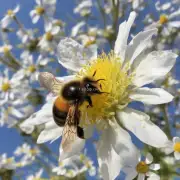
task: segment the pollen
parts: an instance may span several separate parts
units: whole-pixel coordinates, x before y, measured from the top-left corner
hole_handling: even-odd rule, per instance
[[[168,17],[164,14],[162,14],[159,19],[160,24],[164,24],[168,22]]]
[[[45,39],[48,41],[52,41],[53,40],[53,36],[51,32],[47,32],[45,35]]]
[[[13,16],[14,14],[13,10],[9,9],[7,12],[8,17],[9,16]]]
[[[37,14],[39,15],[43,15],[45,13],[45,9],[43,7],[39,6],[37,6],[36,9],[35,9]]]
[[[98,123],[98,121],[105,120],[107,120],[114,115],[114,111],[117,107],[117,106],[121,105],[123,106],[129,102],[128,94],[128,87],[132,82],[133,75],[128,75],[126,68],[122,68],[122,64],[120,59],[116,57],[114,53],[112,51],[111,53],[107,55],[104,53],[83,68],[82,69],[77,75],[78,78],[89,77],[95,79],[93,80],[104,79],[99,81],[97,85],[99,90],[104,93],[96,95],[91,96],[93,107],[88,107],[88,103],[86,102],[83,103],[80,108],[82,117],[82,121],[81,121],[80,125],[84,126],[85,125]]]
[[[137,165],[136,167],[136,171],[139,173],[145,174],[146,173],[149,171],[149,167],[148,166],[144,161],[140,161]]]
[[[4,92],[6,92],[11,88],[10,83],[6,82],[7,83],[3,83],[1,87],[1,90]]]
[[[180,154],[180,142],[178,142],[174,144],[174,150],[175,152],[179,152]]]
[[[28,71],[31,73],[33,73],[37,70],[36,69],[35,65],[31,65],[28,67]]]

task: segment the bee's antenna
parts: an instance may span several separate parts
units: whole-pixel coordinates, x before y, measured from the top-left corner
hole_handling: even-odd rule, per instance
[[[106,80],[104,79],[99,79],[93,82],[98,82],[102,80]]]

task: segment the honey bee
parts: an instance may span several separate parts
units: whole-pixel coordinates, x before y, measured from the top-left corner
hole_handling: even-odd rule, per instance
[[[98,82],[105,79],[101,79],[95,80],[92,78],[96,75],[96,70],[90,79],[90,77],[85,77],[81,80],[76,80],[65,83],[55,78],[54,75],[48,72],[44,72],[40,73],[38,78],[41,86],[42,86],[52,93],[56,96],[58,96],[55,101],[53,107],[52,111],[54,120],[57,125],[65,128],[63,128],[62,139],[61,144],[62,142],[62,149],[66,152],[71,150],[71,146],[74,141],[78,138],[80,138],[84,139],[84,133],[83,128],[79,126],[80,121],[81,113],[79,109],[80,105],[86,101],[88,102],[87,108],[92,107],[93,107],[93,105],[91,97],[92,95],[106,93],[100,91],[101,87],[101,84],[98,88]]]

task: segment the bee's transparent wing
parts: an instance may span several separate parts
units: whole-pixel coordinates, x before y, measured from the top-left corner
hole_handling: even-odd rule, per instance
[[[59,93],[61,89],[63,82],[60,81],[56,79],[54,75],[48,72],[41,72],[38,77],[39,82],[41,86],[45,88],[49,91],[53,93],[55,95],[59,95]]]
[[[62,137],[61,146],[62,144],[62,149],[66,152],[68,152],[72,150],[72,143],[78,138],[77,133],[77,128],[79,119],[79,115],[78,104],[74,105],[72,105],[69,109],[68,115],[67,116],[65,125],[63,130]]]

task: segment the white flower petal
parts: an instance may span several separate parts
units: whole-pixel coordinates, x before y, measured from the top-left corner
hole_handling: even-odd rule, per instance
[[[159,175],[158,175],[153,172],[147,172],[146,175],[150,177],[147,178],[147,180],[160,180],[160,179]]]
[[[15,14],[20,10],[20,5],[17,5],[13,11]]]
[[[139,174],[137,180],[144,180],[145,178],[145,174]]]
[[[8,25],[12,22],[12,18],[8,16],[5,16],[1,21],[2,28],[7,28]]]
[[[77,36],[77,35],[82,27],[86,24],[85,21],[82,21],[78,23],[72,28],[71,33],[72,38],[73,37]]]
[[[134,82],[133,82],[136,86],[140,87],[146,84],[148,84],[164,76],[171,70],[175,63],[177,57],[178,56],[170,51],[154,51],[150,53],[149,53],[145,59],[141,61],[138,67],[136,68],[135,73]]]
[[[111,140],[109,132],[109,130],[107,129],[103,131],[102,135],[97,143],[97,152],[99,167],[99,169],[103,179],[106,180],[112,180],[116,178],[120,172],[120,171],[122,167],[121,161],[121,157],[117,154],[111,144]]]
[[[126,60],[124,61],[130,62],[130,66],[132,64],[134,60],[138,57],[138,55],[146,49],[151,41],[152,36],[157,33],[157,29],[155,28],[156,29],[152,29],[144,31],[139,33],[132,39],[127,48],[126,55]]]
[[[41,5],[41,0],[35,0],[38,5]]]
[[[45,143],[45,142],[56,139],[62,135],[63,128],[59,127],[58,128],[46,129],[43,130],[38,137],[37,142],[37,144]]]
[[[140,153],[137,149],[132,142],[131,137],[127,131],[126,131],[117,124],[116,119],[114,122],[110,121],[109,134],[109,138],[113,148],[114,148],[115,151],[121,158],[124,166],[128,165],[135,166],[138,162],[138,158],[140,154]]]
[[[117,119],[121,122],[122,122],[125,127],[126,128],[136,135],[141,141],[147,144],[158,148],[166,146],[165,145],[165,144],[168,140],[168,139],[165,133],[157,126],[150,121],[148,115],[142,112],[130,108],[126,108],[121,111],[117,112]]]
[[[37,23],[40,18],[40,16],[39,15],[35,15],[32,19],[33,24]]]
[[[174,156],[176,160],[180,160],[180,153],[178,152],[174,152]]]
[[[138,101],[140,101],[144,103],[145,104],[162,104],[171,102],[173,100],[173,96],[169,93],[163,89],[159,88],[149,88],[145,87],[143,88],[139,88],[132,92],[129,97],[133,100]]]
[[[134,179],[137,175],[137,172],[135,168],[131,167],[126,167],[121,170],[126,174],[125,180],[130,180]]]
[[[17,117],[18,118],[23,118],[24,116],[25,115],[21,113],[21,112],[14,108],[12,108],[11,113],[12,115]]]
[[[145,162],[147,163],[145,164],[149,164],[153,162],[153,157],[149,152],[146,156]]]
[[[169,26],[173,27],[178,28],[180,27],[180,21],[171,21],[173,22],[169,22],[168,25]]]
[[[52,28],[51,32],[54,36],[55,35],[60,31],[60,27],[58,26],[56,26]]]
[[[152,170],[156,170],[155,171],[160,169],[160,164],[152,164],[148,167]]]
[[[173,137],[173,142],[175,143],[180,142],[180,137]]]
[[[126,50],[127,46],[128,37],[130,32],[131,27],[133,24],[136,17],[136,13],[135,12],[131,12],[127,22],[126,21],[120,24],[119,29],[119,30],[115,44],[114,51],[121,59],[122,63],[124,61],[125,57]]]
[[[67,152],[63,151],[62,147],[62,143],[60,146],[59,153],[60,153],[59,157],[59,161],[61,161],[67,158],[69,158],[81,152],[81,151],[84,147],[85,143],[85,140],[80,138],[78,138],[72,143],[71,148],[71,150]]]
[[[163,148],[161,149],[165,154],[169,154],[173,152],[174,151],[173,148],[173,142],[171,141],[167,141],[167,142]]]
[[[93,45],[93,46],[86,48],[85,48],[74,40],[70,38],[66,38],[62,40],[61,40],[59,44],[58,45],[58,53],[59,63],[66,68],[73,71],[79,71],[82,66],[88,63],[88,61],[92,60],[97,58],[97,47]]]

